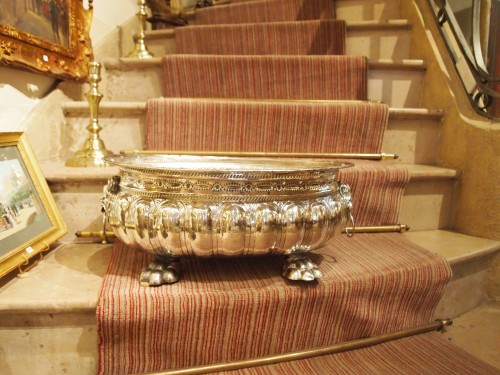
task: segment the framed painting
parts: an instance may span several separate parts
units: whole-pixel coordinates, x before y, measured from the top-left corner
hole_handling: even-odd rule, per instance
[[[27,264],[32,257],[41,252],[48,249],[50,245],[67,232],[65,225],[25,135],[21,133],[0,133],[0,278],[20,265]]]
[[[88,1],[88,9],[84,9],[83,0],[0,0],[0,64],[11,67],[21,68],[55,77],[59,79],[68,80],[84,81],[88,73],[88,63],[92,58],[92,48],[89,34],[92,18],[92,0]]]

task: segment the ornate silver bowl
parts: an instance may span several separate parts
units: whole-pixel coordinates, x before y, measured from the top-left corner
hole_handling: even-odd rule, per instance
[[[159,154],[112,155],[105,158],[108,163],[120,166],[120,176],[113,176],[105,187],[102,200],[105,219],[121,241],[155,255],[155,260],[141,272],[140,280],[142,285],[157,285],[176,282],[180,277],[179,257],[191,257],[285,255],[283,276],[292,280],[312,280],[322,277],[322,273],[307,255],[309,251],[323,246],[350,219],[352,206],[349,186],[337,180],[339,169],[353,166],[349,163],[318,159],[305,159],[193,156],[182,156]]]

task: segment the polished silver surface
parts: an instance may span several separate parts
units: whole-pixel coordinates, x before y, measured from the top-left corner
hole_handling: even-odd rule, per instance
[[[268,171],[275,172],[283,171],[294,172],[302,172],[308,170],[316,170],[339,169],[349,167],[353,165],[352,163],[327,159],[305,158],[298,159],[294,158],[265,158],[261,157],[217,156],[203,155],[205,156],[187,155],[155,154],[122,154],[107,156],[106,159],[108,163],[117,165],[124,169],[148,170],[154,173],[168,173],[168,171],[190,171],[195,173],[208,172],[227,172],[252,171],[259,173]]]
[[[150,155],[117,155],[106,158],[107,162],[120,166],[121,176],[113,176],[104,190],[103,205],[107,221],[117,237],[124,242],[156,255],[159,261],[169,265],[173,258],[184,256],[210,257],[215,256],[239,256],[280,254],[290,256],[301,255],[301,259],[286,263],[286,269],[306,267],[308,272],[284,271],[285,276],[291,279],[308,280],[321,277],[321,272],[304,256],[308,251],[321,247],[350,219],[352,206],[349,186],[338,181],[337,176],[339,169],[353,166],[349,163],[315,159],[273,159],[233,157]],[[163,267],[152,266],[154,273],[146,270],[140,282],[147,284],[149,279],[155,279],[148,285],[157,285],[162,277],[158,273]],[[165,284],[174,279],[167,276]]]

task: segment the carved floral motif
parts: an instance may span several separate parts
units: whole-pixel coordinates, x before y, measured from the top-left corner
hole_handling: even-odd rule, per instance
[[[4,57],[9,57],[13,55],[17,48],[15,44],[11,42],[1,41],[0,42],[0,59]]]

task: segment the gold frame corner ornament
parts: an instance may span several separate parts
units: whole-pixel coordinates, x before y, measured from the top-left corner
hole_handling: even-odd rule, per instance
[[[14,225],[10,234],[0,239],[0,279],[16,268],[24,266],[36,255],[42,255],[54,242],[67,233],[67,228],[55,202],[27,138],[24,133],[0,133],[0,163],[10,160],[16,160],[21,168],[32,195],[31,199],[37,202],[37,218],[25,226],[18,223],[21,229],[16,229]],[[5,156],[6,153],[16,156],[11,159]],[[6,181],[0,173],[0,180]],[[42,221],[43,225],[34,224]]]
[[[64,80],[84,81],[88,74],[88,64],[93,58],[93,53],[90,33],[93,11],[93,0],[88,0],[89,8],[85,9],[82,0],[60,0],[66,12],[64,16],[64,27],[67,33],[67,42],[63,43],[49,40],[45,37],[21,30],[14,25],[7,24],[0,15],[0,65],[26,70]]]

